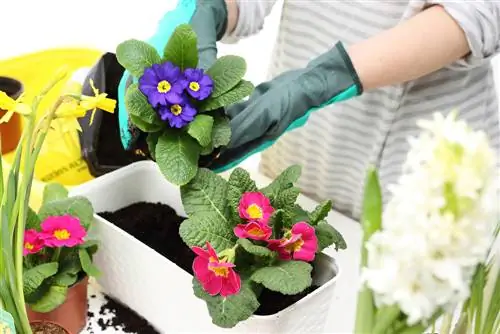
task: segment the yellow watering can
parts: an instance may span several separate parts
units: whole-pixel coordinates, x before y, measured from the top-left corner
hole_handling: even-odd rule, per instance
[[[35,168],[35,178],[32,191],[30,204],[35,210],[40,205],[44,187],[47,182],[57,182],[69,187],[83,183],[93,178],[81,156],[79,140],[77,131],[67,132],[55,128],[49,132]],[[0,76],[10,77],[22,82],[26,96],[28,100],[41,91],[59,69],[64,66],[70,73],[82,68],[91,67],[102,55],[101,51],[91,49],[71,48],[65,49],[51,49],[0,61]],[[69,83],[66,81],[59,84],[43,101],[40,106],[40,110],[44,110],[54,103],[63,88]],[[4,167],[4,177],[6,176],[13,158],[14,153],[8,153],[2,156],[2,160]]]

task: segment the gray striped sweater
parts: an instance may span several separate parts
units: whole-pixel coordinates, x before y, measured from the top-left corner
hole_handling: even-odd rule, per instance
[[[303,175],[299,184],[305,194],[317,200],[332,199],[337,210],[357,219],[360,214],[366,169],[371,165],[378,166],[383,189],[384,201],[389,200],[387,185],[396,182],[409,147],[406,137],[418,135],[417,120],[430,117],[437,111],[445,113],[458,108],[460,117],[468,122],[473,128],[485,130],[498,153],[500,145],[500,132],[497,100],[490,59],[500,51],[500,1],[442,0],[427,1],[423,0],[375,1],[367,0],[326,1],[314,0],[285,0],[277,40],[272,58],[269,79],[285,71],[306,66],[310,60],[331,48],[339,40],[348,45],[370,37],[413,16],[430,4],[441,4],[461,26],[465,32],[472,51],[468,57],[425,77],[408,83],[370,91],[355,99],[327,107],[313,114],[305,126],[284,136],[274,145],[262,154],[261,170],[269,177],[274,177],[281,171],[291,164],[302,164]],[[238,0],[239,18],[235,31],[224,39],[229,42],[257,33],[262,27],[276,0]]]

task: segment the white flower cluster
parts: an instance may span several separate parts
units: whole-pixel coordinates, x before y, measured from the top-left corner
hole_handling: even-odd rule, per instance
[[[440,309],[451,310],[469,296],[471,279],[477,264],[483,262],[491,245],[499,211],[498,182],[499,174],[497,169],[495,152],[491,149],[484,133],[471,130],[466,123],[456,120],[455,112],[446,117],[436,113],[432,121],[422,121],[419,125],[423,130],[419,138],[410,140],[411,148],[399,183],[390,189],[393,197],[384,210],[382,230],[373,235],[366,245],[368,252],[368,264],[362,273],[363,282],[373,291],[377,305],[398,305],[403,313],[407,314],[408,325],[424,322]]]

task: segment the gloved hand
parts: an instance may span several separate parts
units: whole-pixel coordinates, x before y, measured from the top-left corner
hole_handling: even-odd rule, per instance
[[[205,69],[209,68],[215,61],[217,56],[217,51],[216,42],[222,38],[226,30],[227,24],[227,9],[225,0],[179,0],[177,7],[174,10],[167,12],[160,22],[157,30],[154,36],[150,39],[147,42],[157,49],[160,54],[163,54],[163,50],[165,46],[176,27],[182,24],[189,23],[197,35],[197,39],[199,55],[199,62],[198,67]],[[127,72],[125,72],[120,82],[118,89],[118,106],[120,134],[123,147],[127,150],[131,149],[138,138],[137,131],[130,130],[130,123],[125,104],[125,95],[126,89],[132,82],[131,78]]]
[[[229,146],[219,152],[218,156],[209,163],[208,167],[218,171],[224,171],[233,167],[251,155],[259,152],[270,146],[283,134],[305,124],[311,112],[333,103],[343,101],[362,94],[362,86],[348,54],[340,42],[335,47],[310,62],[306,68],[286,72],[268,82],[259,85],[247,101],[236,104],[225,110],[231,120],[232,137]]]

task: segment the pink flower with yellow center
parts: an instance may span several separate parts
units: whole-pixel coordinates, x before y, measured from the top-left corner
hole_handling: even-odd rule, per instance
[[[294,225],[290,231],[286,234],[284,238],[277,240],[273,239],[268,241],[268,248],[274,251],[277,251],[281,259],[288,260],[292,259],[305,261],[309,262],[314,260],[316,252],[318,248],[318,241],[313,227],[305,222],[299,222]]]
[[[207,250],[200,247],[193,247],[192,250],[197,256],[194,261],[192,267],[196,278],[201,284],[204,290],[209,294],[213,296],[220,294],[221,296],[226,297],[238,293],[241,288],[241,280],[239,275],[234,270],[235,264],[228,262],[224,259],[220,260],[214,249],[211,246],[207,241],[206,246]]]
[[[242,197],[239,204],[239,213],[240,217],[244,219],[262,224],[267,224],[271,215],[274,211],[274,209],[271,205],[270,200],[263,194],[259,192],[245,192]]]
[[[53,247],[73,247],[84,243],[84,239],[87,233],[83,226],[81,224],[78,218],[68,215],[62,216],[54,216],[46,218],[41,225],[42,230],[41,235],[44,240],[46,246]]]
[[[272,233],[272,228],[265,224],[260,224],[256,222],[250,222],[246,224],[238,224],[234,229],[235,235],[239,238],[245,238],[255,240],[268,240]]]
[[[30,229],[25,231],[24,236],[24,244],[23,255],[25,256],[29,254],[34,254],[39,252],[45,245],[44,241],[41,236],[37,231],[33,229]]]

